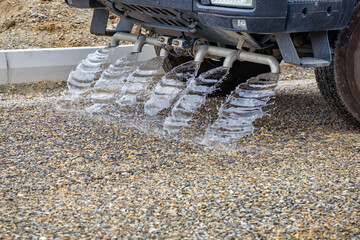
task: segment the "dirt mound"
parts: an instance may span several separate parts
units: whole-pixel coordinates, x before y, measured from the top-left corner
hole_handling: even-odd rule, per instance
[[[110,40],[108,37],[100,37],[90,34],[90,25],[92,14],[92,9],[78,9],[69,7],[64,0],[0,0],[0,7],[1,11],[0,20],[0,49],[44,48],[53,47],[97,46],[109,44]],[[112,17],[109,23],[109,27],[114,27],[119,19]]]

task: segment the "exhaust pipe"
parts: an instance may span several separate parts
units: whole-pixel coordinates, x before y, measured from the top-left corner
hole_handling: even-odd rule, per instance
[[[280,74],[280,66],[277,60],[272,56],[261,54],[248,52],[241,50],[237,50],[220,47],[211,46],[207,45],[200,45],[194,59],[197,62],[203,62],[205,58],[210,58],[223,57],[225,58],[224,62],[223,67],[227,68],[231,68],[236,60],[250,62],[267,65],[271,68],[271,73]],[[160,47],[166,45],[171,48],[171,44],[166,41],[164,43],[164,39],[171,39],[168,37],[163,37],[157,38],[145,36],[140,36],[128,33],[118,32],[112,38],[111,43],[111,47],[114,47],[118,46],[120,41],[135,42],[133,52],[137,53],[141,52],[144,45],[147,44]],[[162,48],[159,56],[167,57],[169,53],[166,49]]]

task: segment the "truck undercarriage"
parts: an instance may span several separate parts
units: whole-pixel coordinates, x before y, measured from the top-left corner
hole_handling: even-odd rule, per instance
[[[144,43],[154,45],[159,55],[164,57],[164,69],[168,71],[192,58],[197,62],[203,62],[214,67],[221,66],[231,69],[233,82],[240,83],[247,79],[237,79],[241,74],[247,78],[268,72],[279,74],[279,62],[282,60],[288,63],[305,67],[315,67],[319,86],[322,93],[334,110],[351,123],[359,125],[360,121],[360,74],[354,70],[357,62],[358,42],[351,38],[357,27],[359,7],[356,0],[325,0],[321,1],[313,0],[280,0],[276,1],[256,0],[99,0],[65,0],[69,5],[81,8],[94,8],[91,30],[92,34],[113,36],[112,46],[117,46],[120,41],[135,42],[134,52],[139,52]],[[107,22],[110,12],[118,15],[121,19],[116,30],[107,30]],[[148,35],[144,36],[139,33],[129,35],[135,23],[147,31]],[[351,32],[344,33],[346,26],[352,26]],[[342,49],[349,44],[351,49]],[[243,74],[244,71],[248,71],[250,75]],[[252,63],[251,67],[243,64]],[[221,88],[226,88],[230,81]],[[339,46],[340,42],[346,46]],[[341,67],[339,62],[342,57]]]

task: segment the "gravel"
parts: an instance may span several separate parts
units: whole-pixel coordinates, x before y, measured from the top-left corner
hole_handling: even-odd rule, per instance
[[[218,99],[209,99],[207,105],[210,115],[199,111],[191,129],[175,140],[151,130],[134,126],[129,118],[124,117],[118,120],[112,120],[108,117],[91,117],[84,113],[81,103],[66,103],[61,96],[67,84],[53,82],[0,87],[0,239],[77,239],[81,238],[108,239],[114,238],[127,239],[272,239],[360,239],[360,202],[359,198],[360,178],[360,131],[348,126],[329,109],[320,95],[311,70],[284,66],[275,103],[268,109],[271,115],[256,122],[257,129],[253,135],[239,140],[237,150],[227,151],[206,147],[197,143],[196,138],[203,130],[216,108]]]
[[[236,150],[219,149],[203,146],[198,143],[209,123],[215,119],[219,105],[223,99],[210,99],[194,117],[190,127],[180,133],[177,140],[161,134],[158,123],[142,125],[134,109],[118,109],[112,113],[121,114],[117,118],[102,116],[89,116],[83,109],[90,104],[87,98],[77,103],[65,102],[62,95],[67,85],[62,82],[53,82],[0,86],[0,239],[115,239],[266,239],[360,239],[360,204],[359,195],[360,131],[347,125],[329,109],[318,92],[312,71],[285,65],[283,70],[274,104],[268,108],[270,115],[256,122],[257,129],[253,135],[239,140]],[[0,6],[4,13],[0,17],[0,49],[88,46],[108,45],[109,38],[91,36],[89,32],[91,11],[66,7],[63,0],[0,0]],[[111,17],[109,27],[115,27],[118,18]],[[163,112],[162,120],[169,112]]]
[[[0,0],[0,7],[1,11],[0,20],[0,50],[9,49],[40,48],[75,47],[84,46],[103,46],[108,45],[110,41],[108,37],[100,37],[92,35],[89,30],[92,16],[92,10],[88,9],[80,9],[69,7],[64,0]],[[111,15],[107,25],[109,29],[115,28],[119,18]]]

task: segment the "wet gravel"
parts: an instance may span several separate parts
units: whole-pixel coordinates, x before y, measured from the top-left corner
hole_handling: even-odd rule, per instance
[[[271,115],[256,122],[257,129],[253,135],[240,140],[236,150],[222,151],[200,145],[193,141],[212,118],[200,111],[195,117],[193,131],[186,131],[176,140],[155,132],[142,130],[124,121],[111,121],[89,116],[80,111],[62,107],[67,104],[61,98],[66,84],[53,82],[0,87],[0,239],[78,239],[82,238],[105,239],[264,239],[360,239],[360,131],[348,126],[329,109],[320,95],[311,70],[285,66],[279,83],[277,99],[269,111]],[[210,99],[203,111],[219,104]]]

